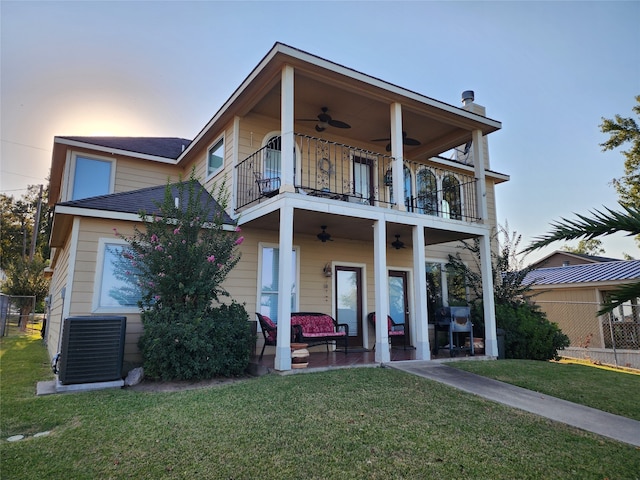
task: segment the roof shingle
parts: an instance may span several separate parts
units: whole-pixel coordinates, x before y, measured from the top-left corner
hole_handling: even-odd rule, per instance
[[[59,206],[64,206],[97,210],[137,214],[143,211],[147,214],[153,214],[159,211],[158,205],[163,203],[165,193],[166,185],[151,187],[125,192],[111,194],[64,202],[57,204]],[[200,200],[203,204],[209,201],[209,216],[208,221],[213,221],[214,216],[216,211],[221,211],[222,209],[218,203],[202,185],[198,182]],[[170,185],[173,198],[179,197],[178,183]],[[224,211],[223,220],[225,224],[236,224],[228,214]],[[185,196],[188,191],[185,187]],[[182,182],[186,185],[189,182]]]
[[[90,136],[60,136],[59,138],[113,149],[166,158],[177,159],[181,154],[190,144],[191,140],[175,137],[124,137]]]

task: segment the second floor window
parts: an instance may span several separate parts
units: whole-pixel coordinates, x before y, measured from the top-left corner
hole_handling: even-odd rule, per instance
[[[450,174],[444,176],[442,181],[443,199],[443,215],[445,218],[462,219],[462,207],[460,181],[454,176]]]
[[[102,160],[76,156],[75,161],[75,168],[73,174],[73,187],[71,200],[76,200],[96,196],[104,195],[112,193],[112,184],[113,162],[106,160]]]
[[[207,157],[207,175],[208,177],[212,176],[216,174],[224,168],[224,139],[221,139],[217,142],[209,149]]]

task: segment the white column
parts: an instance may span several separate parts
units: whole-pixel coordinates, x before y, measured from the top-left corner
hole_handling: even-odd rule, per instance
[[[485,351],[487,355],[497,356],[497,343],[493,278],[492,273],[491,244],[490,232],[488,230],[480,239],[480,260],[482,283],[485,329]],[[473,130],[472,135],[472,142],[475,176],[477,180],[477,202],[478,216],[488,229],[488,214],[485,171],[484,144],[481,130]]]
[[[490,234],[485,234],[479,238],[480,258],[483,298],[485,333],[485,355],[498,356],[497,345],[496,324],[495,313],[494,288],[492,272],[491,249]]]
[[[292,274],[293,222],[293,207],[289,206],[285,203],[280,210],[279,249],[278,308],[278,318],[277,341],[275,361],[274,368],[280,371],[291,370],[291,353],[290,344],[291,322],[291,299],[290,294],[294,281]]]
[[[402,111],[401,104],[396,102],[390,105],[391,142],[391,153],[394,158],[393,167],[393,191],[396,204],[394,208],[401,211],[405,211],[406,209],[404,202],[405,195],[404,188],[403,157],[403,144]]]
[[[375,294],[376,330],[375,361],[379,363],[386,363],[390,361],[390,347],[388,334],[387,317],[389,310],[388,276],[386,256],[386,222],[382,219],[375,222],[373,226],[374,236],[374,260]]]
[[[487,223],[488,217],[485,168],[485,165],[482,130],[474,130],[472,133],[472,153],[474,164],[475,177],[477,182],[476,187],[476,191],[477,197],[476,201],[477,205],[477,215],[483,223]]]
[[[430,348],[428,332],[427,288],[426,283],[425,260],[425,245],[424,228],[421,226],[414,226],[412,234],[413,242],[413,269],[414,273],[413,286],[414,289],[413,294],[415,301],[414,330],[415,334],[416,360],[430,360]]]
[[[286,64],[282,69],[281,82],[281,185],[280,192],[288,192],[295,192],[294,181],[294,87],[294,68]]]

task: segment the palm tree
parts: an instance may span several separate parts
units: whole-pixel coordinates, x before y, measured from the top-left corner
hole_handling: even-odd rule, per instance
[[[628,206],[621,204],[622,212],[612,210],[605,206],[603,211],[595,210],[588,216],[577,214],[577,219],[571,220],[563,218],[559,221],[551,223],[553,228],[551,232],[535,239],[523,252],[527,253],[549,245],[554,242],[581,239],[588,240],[620,232],[627,232],[628,236],[634,236],[640,234],[640,208],[636,206]],[[629,284],[621,285],[612,292],[610,298],[603,306],[599,314],[607,313],[626,302],[640,297],[640,281]]]

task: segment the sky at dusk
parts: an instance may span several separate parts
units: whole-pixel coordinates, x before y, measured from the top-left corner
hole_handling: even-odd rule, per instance
[[[175,136],[193,139],[277,41],[458,107],[462,90],[474,90],[476,102],[486,107],[488,117],[501,121],[504,128],[489,136],[491,169],[512,176],[509,182],[496,186],[498,222],[523,236],[522,247],[549,230],[551,222],[604,207],[617,208],[617,196],[610,180],[622,176],[624,158],[620,151],[602,152],[600,144],[608,138],[600,132],[601,117],[633,116],[634,97],[640,93],[640,1],[573,2],[307,1],[269,2],[165,1],[123,2],[57,2],[0,1],[0,192],[20,198],[28,185],[46,183],[54,135]],[[607,256],[622,258],[623,251],[639,259],[640,254],[632,239],[617,235],[602,238]],[[560,243],[527,258],[534,260],[564,246]]]

